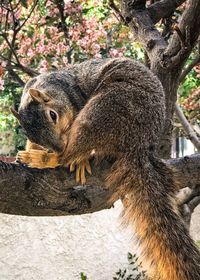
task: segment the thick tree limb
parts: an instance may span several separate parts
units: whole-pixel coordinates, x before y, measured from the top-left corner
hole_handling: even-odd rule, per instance
[[[101,166],[93,167],[93,176],[89,176],[87,182],[87,186],[78,186],[74,179],[74,176],[68,172],[67,168],[49,169],[31,169],[22,165],[8,164],[0,161],[0,212],[4,213],[20,215],[37,216],[45,216],[68,215],[89,213],[112,207],[108,201],[111,195],[111,190],[106,190],[104,186],[105,178],[107,171],[111,165],[109,162],[103,162]]]
[[[69,174],[66,169],[61,168],[52,170],[47,169],[45,170],[33,169],[22,166],[24,165],[8,164],[0,161],[0,212],[10,214],[33,216],[45,216],[70,215],[90,213],[111,207],[109,200],[114,190],[108,189],[105,186],[105,180],[110,171],[112,163],[108,161],[104,161],[97,165],[92,162],[92,166],[93,176],[88,176],[87,185],[85,186],[78,186],[74,180],[74,174]],[[173,169],[176,177],[179,181],[182,188],[186,187],[189,184],[195,186],[200,183],[200,154],[188,157],[166,161]]]
[[[147,52],[149,57],[152,62],[155,57],[159,57],[161,53],[163,53],[167,46],[167,44],[164,39],[161,35],[159,31],[155,28],[148,11],[144,6],[143,10],[133,3],[131,3],[135,1],[127,0],[123,0],[121,1],[122,11],[122,15],[126,22],[127,23],[137,39],[141,42]]]
[[[146,1],[132,0],[121,0],[122,12],[122,16],[126,23],[127,22],[129,26],[135,35],[143,45],[147,52],[150,59],[153,61],[153,59],[163,53],[167,46],[166,42],[160,33],[155,27],[154,24],[164,17],[169,16],[176,8],[182,4],[186,0],[176,0],[178,1],[170,0],[166,0],[158,1],[151,5],[147,8],[144,6]]]
[[[187,0],[160,0],[162,1],[158,1],[150,5],[147,9],[151,18],[152,22],[155,24],[161,20],[162,18],[167,17],[172,13],[173,13],[176,8],[180,6],[180,5],[186,1]]]
[[[179,38],[179,34],[175,31],[173,35],[168,46],[168,47],[163,55],[163,66],[169,68],[182,68],[191,51],[196,44],[200,33],[200,0],[189,0],[188,2],[188,6],[186,7],[179,24],[178,27],[185,41],[183,46],[182,40]]]
[[[184,114],[178,104],[175,105],[175,110],[176,114],[188,137],[197,149],[199,152],[200,150],[200,141],[192,127],[186,118]]]
[[[195,208],[199,205],[200,201],[200,185],[197,185],[196,188],[192,189],[188,188],[181,190],[178,195],[178,201],[180,206],[181,213],[186,225],[188,228],[189,230],[190,226],[191,218]]]
[[[189,209],[190,207],[191,214],[193,212],[195,208],[199,205],[200,201],[200,196],[198,196],[194,197],[188,204]]]
[[[174,173],[175,176],[180,185],[180,189],[185,188],[189,186],[192,188],[197,188],[200,184],[200,154],[194,154],[194,155],[182,157],[183,158],[171,159],[166,161],[167,164],[173,169]]]

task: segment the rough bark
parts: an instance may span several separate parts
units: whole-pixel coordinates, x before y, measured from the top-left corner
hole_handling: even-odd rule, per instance
[[[166,123],[164,132],[160,144],[160,155],[164,158],[169,158],[170,156],[172,133],[172,122],[177,96],[177,91],[179,84],[179,79],[185,62],[196,43],[200,32],[200,0],[190,0],[177,26],[178,32],[174,31],[174,33],[170,39],[170,42],[166,41],[165,39],[155,26],[155,23],[159,21],[161,18],[169,16],[176,8],[185,1],[173,1],[169,0],[157,1],[148,7],[145,6],[145,1],[135,0],[121,0],[121,14],[125,21],[129,26],[134,35],[135,39],[139,41],[143,46],[149,58],[151,70],[158,76],[163,85],[166,96]]]
[[[187,0],[163,0],[161,1],[157,1],[148,7],[147,9],[154,24],[158,22],[163,18],[167,17],[172,13],[173,13],[176,8],[186,1]]]
[[[42,170],[29,168],[22,165],[10,164],[0,161],[0,212],[9,214],[33,216],[46,216],[69,215],[81,214],[94,212],[112,207],[109,199],[115,190],[107,189],[105,185],[106,178],[110,171],[112,163],[108,161],[104,160],[100,164],[96,165],[91,161],[93,175],[87,177],[87,186],[77,186],[74,178],[74,174],[70,174],[67,169],[61,168],[51,170],[46,168]],[[197,189],[200,181],[200,154],[192,156],[178,159],[168,160],[167,162],[173,169],[177,180],[179,181],[181,188],[183,188],[190,184]]]

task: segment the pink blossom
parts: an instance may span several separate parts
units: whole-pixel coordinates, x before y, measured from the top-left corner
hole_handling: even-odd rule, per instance
[[[4,90],[4,79],[3,81],[0,77],[0,90]]]
[[[118,50],[113,48],[111,48],[109,52],[111,57],[118,57]]]
[[[67,57],[63,57],[63,61],[65,66],[69,65],[69,63]]]
[[[98,59],[98,58],[102,58],[102,55],[99,53],[97,53],[93,56]]]
[[[47,61],[46,60],[42,60],[40,63],[40,72],[42,73],[48,71],[48,66],[49,66]]]
[[[7,61],[1,61],[1,65],[4,69],[7,65]]]

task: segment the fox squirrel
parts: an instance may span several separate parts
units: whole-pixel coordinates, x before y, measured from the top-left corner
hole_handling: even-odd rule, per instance
[[[40,168],[53,167],[60,165],[70,165],[71,170],[77,169],[76,173],[77,181],[85,182],[85,172],[92,172],[88,161],[91,156],[91,152],[95,151],[96,157],[112,156],[116,158],[106,184],[116,188],[116,196],[128,196],[128,204],[125,208],[123,216],[126,222],[132,226],[141,251],[140,258],[151,279],[170,280],[200,280],[200,255],[181,219],[175,199],[177,189],[172,172],[156,155],[157,145],[163,129],[165,117],[165,101],[163,89],[158,79],[143,65],[130,59],[124,58],[106,59],[92,60],[77,64],[66,69],[40,75],[30,80],[25,86],[18,112],[13,111],[24,129],[30,141],[37,144],[29,144],[27,151],[19,153],[19,159],[31,166]]]

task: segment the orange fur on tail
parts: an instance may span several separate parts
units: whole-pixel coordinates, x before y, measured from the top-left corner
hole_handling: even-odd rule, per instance
[[[116,165],[112,174],[108,179],[108,184],[118,186],[118,195],[123,195],[128,194],[128,202],[124,210],[123,216],[123,220],[132,227],[134,233],[139,245],[140,259],[150,278],[154,280],[195,280],[200,279],[200,259],[198,250],[190,237],[188,232],[178,214],[178,210],[175,202],[173,193],[175,189],[172,172],[161,162],[154,158],[151,163],[138,169],[137,165],[130,162],[121,161]]]

